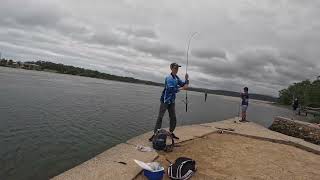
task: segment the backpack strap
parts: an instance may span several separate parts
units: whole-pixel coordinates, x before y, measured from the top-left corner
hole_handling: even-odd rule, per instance
[[[178,166],[177,171],[177,176],[178,178],[183,179],[188,176],[193,172],[192,170],[188,170],[188,172],[184,175],[182,177],[182,168],[184,165],[185,164],[189,162],[193,162],[193,160],[188,160],[184,161]]]
[[[171,163],[168,169],[168,176],[172,179],[182,179],[180,180],[188,179],[193,175],[196,170],[197,169],[192,170],[194,169],[189,169],[183,176],[182,174],[182,170],[183,166],[187,163],[192,163],[194,166],[195,162],[196,161],[189,159],[191,160],[186,160],[180,163],[178,167],[176,165],[176,161],[175,164],[173,164]],[[175,173],[174,175],[173,167],[176,167]]]
[[[181,179],[187,179],[192,176],[194,172],[193,170],[188,170],[182,177],[182,168],[184,165],[185,164],[191,162],[193,165],[194,161],[192,160],[187,160],[183,162],[182,162],[178,169],[180,177],[179,175],[180,180]]]
[[[163,150],[166,152],[172,152],[173,150],[174,144],[174,140],[171,136],[170,134],[168,135],[171,139],[171,144],[170,145],[166,145],[165,149]]]

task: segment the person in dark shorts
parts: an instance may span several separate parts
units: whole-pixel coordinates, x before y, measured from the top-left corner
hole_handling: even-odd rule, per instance
[[[179,139],[173,132],[175,130],[176,124],[175,102],[176,94],[181,90],[186,90],[188,87],[189,82],[188,78],[188,74],[185,75],[185,81],[180,80],[180,79],[177,75],[178,71],[181,66],[176,63],[172,63],[170,66],[171,72],[165,79],[165,86],[160,99],[160,107],[158,116],[156,124],[154,129],[154,133],[155,134],[157,130],[161,128],[162,124],[162,120],[166,110],[168,110],[170,121],[170,125],[169,130],[171,134],[172,138]],[[149,142],[153,140],[154,135],[149,138]]]
[[[246,117],[246,113],[249,103],[248,87],[244,87],[244,92],[241,93],[241,117],[242,117],[240,121],[241,122],[245,122],[247,121]]]
[[[295,98],[292,105],[293,111],[293,115],[295,115],[299,114],[299,102],[298,98]]]

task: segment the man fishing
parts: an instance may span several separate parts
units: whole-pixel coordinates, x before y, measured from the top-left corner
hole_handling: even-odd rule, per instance
[[[161,96],[160,101],[161,102],[158,116],[156,124],[154,129],[154,133],[155,134],[157,130],[161,128],[162,124],[162,120],[166,110],[168,110],[170,121],[170,126],[169,130],[172,138],[179,139],[173,132],[175,130],[176,124],[175,102],[176,94],[181,90],[186,90],[188,87],[189,82],[188,78],[188,74],[185,75],[185,80],[184,82],[180,80],[180,79],[177,75],[178,71],[181,66],[176,63],[172,63],[170,66],[171,72],[165,79],[165,86]],[[154,135],[149,138],[149,142],[153,140]]]
[[[241,118],[242,117],[240,121],[241,122],[247,122],[246,115],[247,108],[249,104],[249,98],[248,91],[248,87],[244,87],[244,92],[241,93],[241,100],[242,98],[241,105],[241,116],[242,114]]]

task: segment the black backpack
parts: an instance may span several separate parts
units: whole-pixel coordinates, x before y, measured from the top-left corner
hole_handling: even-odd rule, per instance
[[[195,164],[196,166],[196,162],[193,160],[189,158],[185,157],[178,157],[173,164],[171,162],[170,165],[168,168],[168,175],[171,179],[178,180],[185,180],[190,179],[193,174],[195,173],[196,169]]]
[[[173,150],[174,142],[174,141],[169,132],[163,129],[158,129],[153,138],[152,144],[153,142],[153,148],[157,150],[163,150],[167,152],[171,152]],[[166,144],[167,140],[167,138],[168,136],[171,140],[171,144],[169,145]]]

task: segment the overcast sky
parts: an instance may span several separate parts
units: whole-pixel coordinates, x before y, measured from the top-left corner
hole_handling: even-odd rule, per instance
[[[93,69],[112,74],[162,82],[166,74],[170,72],[169,65],[172,61],[183,65],[179,71],[180,77],[184,77],[186,61],[187,42],[192,33],[199,32],[192,40],[189,53],[189,66],[188,71],[190,78],[191,86],[238,91],[248,85],[250,92],[277,96],[279,90],[294,82],[306,79],[313,79],[320,74],[320,20],[320,1],[313,0],[187,0],[51,0],[0,0],[0,51],[3,57],[24,61],[40,59]]]

